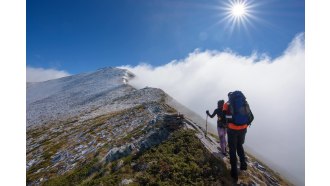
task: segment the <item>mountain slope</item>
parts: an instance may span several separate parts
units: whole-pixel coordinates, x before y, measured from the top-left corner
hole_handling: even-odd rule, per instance
[[[68,118],[93,111],[97,109],[102,110],[100,114],[119,109],[131,107],[128,105],[123,104],[119,105],[112,104],[109,107],[108,103],[112,103],[114,99],[120,97],[127,92],[135,90],[134,88],[126,84],[127,80],[134,76],[127,71],[113,68],[104,68],[95,72],[76,75],[48,81],[36,83],[27,83],[27,126],[38,124],[46,123],[53,120],[67,120]],[[122,106],[122,108],[117,108],[118,106]]]
[[[114,68],[104,68],[95,72],[77,75],[39,83],[27,84],[27,185],[123,185],[127,184],[136,185],[156,184],[179,185],[185,184],[226,185],[230,183],[228,172],[228,158],[221,156],[217,148],[218,146],[217,139],[210,135],[205,136],[202,127],[204,120],[173,99],[160,89],[148,88],[138,90],[125,83],[135,76],[125,70]],[[249,170],[246,175],[240,175],[240,181],[251,185],[288,185],[281,178],[252,157],[248,157],[249,163]]]

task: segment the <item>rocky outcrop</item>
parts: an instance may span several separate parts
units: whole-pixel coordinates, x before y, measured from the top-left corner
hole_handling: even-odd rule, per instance
[[[107,154],[104,159],[108,162],[116,160],[134,153],[142,152],[152,147],[161,143],[167,139],[172,131],[183,127],[183,115],[177,114],[166,114],[162,115],[157,115],[155,120],[152,120],[150,123],[153,128],[149,130],[149,132],[142,136],[138,139],[133,142],[128,144],[124,144],[123,146],[112,148]]]

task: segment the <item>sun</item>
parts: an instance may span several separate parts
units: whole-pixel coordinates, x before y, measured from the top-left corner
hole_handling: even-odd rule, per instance
[[[216,8],[219,12],[219,16],[221,19],[216,23],[218,24],[222,24],[224,29],[229,30],[231,34],[232,33],[237,30],[238,32],[242,28],[249,32],[248,27],[253,25],[252,24],[252,20],[258,20],[258,17],[254,14],[257,12],[253,9],[260,5],[253,0],[226,0],[221,3]]]
[[[246,5],[244,3],[238,2],[234,4],[232,4],[231,9],[231,13],[233,17],[238,17],[236,18],[240,17],[245,16],[246,12]]]
[[[261,7],[266,3],[264,2],[253,0],[218,0],[219,3],[213,6],[213,10],[215,10],[216,17],[218,18],[217,22],[211,26],[215,26],[230,38],[234,34],[243,34],[243,31],[249,38],[252,30],[256,30],[258,25],[254,25],[259,23],[268,24],[266,20],[265,21],[261,15],[262,11],[263,12]]]

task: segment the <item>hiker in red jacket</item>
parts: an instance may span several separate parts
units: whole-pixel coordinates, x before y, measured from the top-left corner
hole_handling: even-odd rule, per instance
[[[244,149],[243,146],[245,140],[245,136],[247,132],[247,128],[254,118],[252,112],[251,112],[243,94],[240,92],[243,97],[242,101],[244,106],[244,110],[245,110],[249,109],[243,114],[247,114],[249,117],[248,122],[246,123],[235,124],[233,119],[232,117],[233,113],[231,113],[231,109],[233,112],[234,106],[234,105],[230,106],[230,101],[229,101],[224,104],[223,106],[223,110],[226,114],[227,121],[228,125],[227,133],[228,137],[228,142],[230,159],[231,169],[231,176],[236,182],[238,179],[237,162],[236,151],[238,155],[240,160],[240,170],[247,170],[247,166]],[[229,99],[230,100],[230,97],[232,93],[231,91],[228,95]]]
[[[211,115],[207,109],[206,113],[207,115],[212,118],[213,118],[216,114],[218,118],[217,121],[217,128],[220,141],[220,145],[221,151],[224,156],[227,156],[226,149],[227,144],[226,139],[226,135],[227,131],[226,127],[225,114],[223,111],[223,108],[224,100],[219,100],[218,102],[218,106],[214,111],[212,115]]]

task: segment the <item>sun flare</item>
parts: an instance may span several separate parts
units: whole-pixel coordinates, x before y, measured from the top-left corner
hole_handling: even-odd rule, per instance
[[[244,16],[246,12],[246,8],[245,4],[241,3],[235,3],[237,4],[233,4],[231,8],[231,14],[235,17],[239,17]]]
[[[224,24],[224,28],[229,30],[231,34],[236,28],[238,29],[242,28],[246,30],[248,30],[248,26],[253,26],[252,23],[253,20],[258,20],[258,16],[257,18],[255,14],[257,12],[254,10],[257,5],[258,7],[258,3],[254,2],[254,0],[229,0],[225,1],[219,5],[218,9],[220,13],[221,19],[218,23],[218,24],[223,23],[227,23],[225,24]]]

